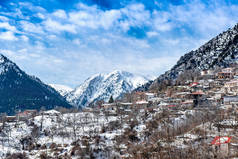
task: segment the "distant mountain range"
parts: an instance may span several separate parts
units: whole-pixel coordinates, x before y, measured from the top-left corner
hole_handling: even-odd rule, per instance
[[[89,78],[82,84],[66,95],[67,100],[71,103],[76,106],[88,106],[88,105],[100,100],[108,101],[111,96],[115,99],[119,97],[124,93],[126,93],[130,92],[136,88],[140,86],[141,86],[149,81],[147,78],[142,76],[123,71],[114,71],[108,74],[98,74],[93,76]]]
[[[108,101],[111,96],[115,99],[120,97],[125,93],[131,92],[133,90],[149,90],[152,88],[157,86],[162,80],[175,80],[178,76],[180,74],[187,70],[197,70],[212,69],[218,67],[224,67],[228,66],[232,63],[237,62],[238,56],[238,23],[236,26],[220,34],[196,50],[186,54],[180,58],[176,65],[153,81],[145,77],[127,72],[123,71],[114,71],[108,74],[98,74],[89,78],[77,88],[73,89],[66,86],[53,84],[47,85],[42,82],[38,78],[28,75],[23,71],[14,63],[4,56],[0,54],[0,113],[5,112],[12,115],[16,110],[35,109],[39,109],[44,106],[47,109],[51,109],[57,106],[61,106],[69,108],[73,105],[77,107],[82,107],[87,106],[100,100]]]
[[[14,63],[4,56],[0,54],[0,109],[0,113],[4,113],[13,114],[16,112],[14,111],[29,109],[36,109],[40,110],[42,106],[46,109],[51,109],[56,106],[60,106],[68,108],[72,107],[56,90],[47,85],[42,82],[37,78],[33,76],[28,75],[23,71]]]
[[[151,81],[140,87],[136,89],[139,90],[143,91],[148,90],[157,87],[158,84],[164,80],[175,80],[178,76],[179,74],[184,72],[186,70],[194,70],[192,71],[199,70],[212,69],[218,67],[226,67],[230,65],[232,63],[236,63],[238,59],[238,24],[232,28],[220,34],[209,41],[196,50],[191,52],[187,53],[179,59],[177,63],[168,71],[163,74],[153,81],[151,83]]]

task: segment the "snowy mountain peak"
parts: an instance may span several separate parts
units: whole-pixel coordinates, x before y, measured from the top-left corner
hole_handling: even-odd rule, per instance
[[[49,84],[49,86],[51,86],[53,88],[63,96],[64,96],[70,92],[74,90],[73,89],[65,85],[55,84]]]
[[[116,70],[112,72],[107,74],[97,74],[89,78],[82,84],[71,92],[66,95],[68,101],[72,103],[77,106],[87,106],[91,103],[94,103],[99,100],[103,100],[105,101],[109,100],[110,96],[113,96],[114,99],[119,97],[124,93],[125,93],[129,92],[142,85],[149,81],[147,78],[142,76],[133,74],[128,72],[119,70]]]

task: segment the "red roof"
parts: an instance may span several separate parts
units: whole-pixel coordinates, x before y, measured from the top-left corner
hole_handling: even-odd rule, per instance
[[[193,95],[204,95],[204,92],[200,91],[191,93]]]
[[[214,145],[219,145],[227,143],[230,143],[231,137],[225,136],[216,136],[212,142],[211,144]]]
[[[144,95],[146,93],[138,91],[134,93],[138,94],[136,95]]]
[[[194,82],[190,84],[190,87],[193,87],[199,84],[198,82]]]

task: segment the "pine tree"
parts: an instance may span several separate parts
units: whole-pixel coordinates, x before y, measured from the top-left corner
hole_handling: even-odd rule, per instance
[[[111,96],[109,100],[109,103],[113,103],[114,101],[113,97]]]

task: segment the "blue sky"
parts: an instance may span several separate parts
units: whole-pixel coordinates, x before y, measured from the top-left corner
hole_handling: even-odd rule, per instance
[[[123,70],[144,75],[152,75],[157,76],[170,68],[174,65],[181,55],[191,50],[195,49],[216,35],[235,25],[238,21],[238,0],[232,0],[229,1],[219,0],[114,0],[26,0],[0,0],[0,52],[8,57],[15,62],[24,70],[28,73],[37,76],[47,83],[64,84],[73,87],[77,86],[90,76],[97,73],[106,73],[115,70]]]

